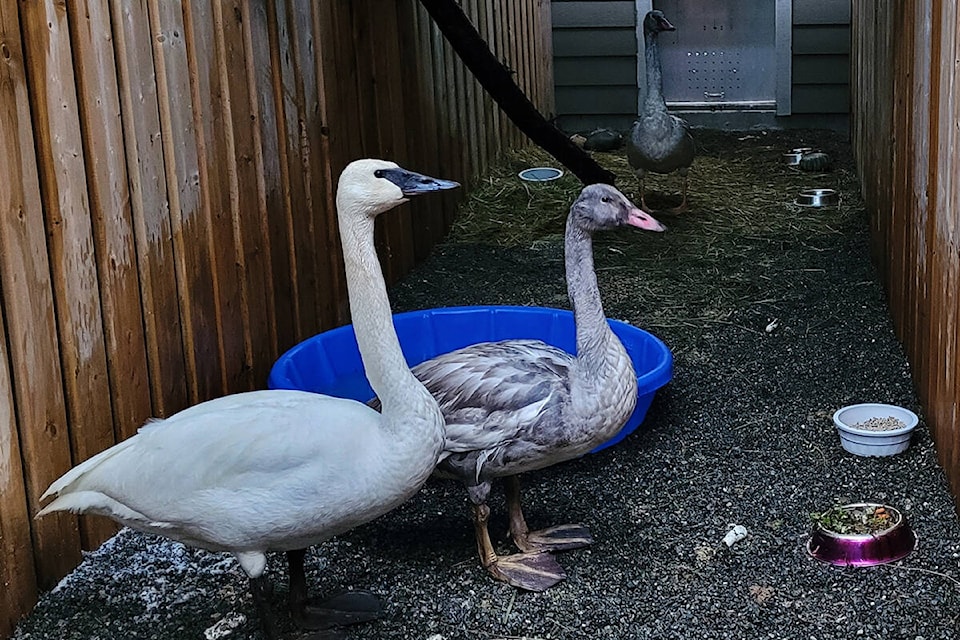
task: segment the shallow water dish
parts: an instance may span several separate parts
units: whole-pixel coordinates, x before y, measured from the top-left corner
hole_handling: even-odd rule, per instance
[[[891,514],[894,524],[888,528],[872,534],[841,534],[826,529],[820,523],[816,524],[807,545],[807,552],[816,559],[835,565],[844,566],[872,566],[897,561],[907,556],[916,548],[917,537],[900,511],[890,506],[871,503],[858,503],[846,505],[840,508],[882,507]]]
[[[553,308],[501,306],[474,306],[438,308],[395,314],[394,322],[408,365],[413,366],[438,355],[480,342],[518,338],[538,339],[572,353],[575,349],[575,330],[572,312]],[[274,389],[299,389],[367,402],[374,395],[365,377],[352,325],[347,325],[314,336],[292,347],[274,363],[267,385]],[[634,412],[619,433],[610,440],[596,448],[594,452],[615,444],[631,433],[641,424],[657,390],[672,378],[672,353],[656,336],[621,321],[609,320],[611,327],[624,345],[633,363],[638,380],[638,401]]]
[[[839,203],[839,195],[834,189],[824,188],[803,189],[798,195],[795,203],[801,206],[818,207],[825,207],[834,206]]]
[[[912,432],[919,422],[918,416],[910,410],[895,405],[875,403],[862,403],[841,408],[834,413],[833,421],[838,430],[843,448],[849,452],[862,456],[888,456],[903,452],[908,448]],[[899,428],[886,430],[871,430],[857,427],[872,419],[883,419],[894,418],[903,422],[904,426]]]
[[[811,147],[802,147],[793,149],[783,154],[783,161],[789,166],[794,166],[799,165],[800,161],[804,155],[818,150]]]
[[[559,169],[548,167],[537,167],[523,170],[518,175],[523,181],[538,182],[542,182],[551,181],[559,178],[563,175],[563,171]]]

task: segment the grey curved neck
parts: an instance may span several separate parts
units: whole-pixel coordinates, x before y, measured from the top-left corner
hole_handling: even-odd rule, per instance
[[[574,311],[576,330],[577,358],[584,371],[599,374],[603,364],[607,342],[613,335],[605,317],[594,267],[592,240],[590,234],[568,222],[565,234],[565,263],[568,293]]]
[[[662,93],[662,74],[658,40],[658,36],[656,32],[645,31],[644,35],[645,49],[646,87],[645,108],[650,109],[657,108],[667,110]]]

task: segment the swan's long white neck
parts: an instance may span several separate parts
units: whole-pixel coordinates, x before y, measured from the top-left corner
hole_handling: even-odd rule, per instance
[[[666,110],[665,102],[662,93],[662,74],[657,32],[645,30],[644,34],[645,50],[646,84],[646,90],[645,105],[647,109],[660,108]]]
[[[593,377],[601,375],[608,346],[615,337],[607,322],[602,305],[594,264],[592,238],[589,233],[568,221],[565,234],[565,263],[568,293],[574,312],[576,331],[577,359],[581,370]]]
[[[350,213],[346,216],[340,214],[340,226],[352,320],[365,372],[372,388],[382,402],[384,414],[407,405],[413,395],[427,392],[411,373],[403,355],[393,324],[391,310],[383,275],[374,244],[374,218]],[[338,198],[337,208],[342,211],[362,206],[349,198]]]

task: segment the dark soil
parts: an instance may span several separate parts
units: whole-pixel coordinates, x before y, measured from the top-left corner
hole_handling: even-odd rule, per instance
[[[590,548],[558,555],[570,577],[544,594],[522,593],[487,577],[476,557],[465,492],[454,483],[431,482],[416,498],[381,519],[310,551],[311,586],[319,592],[363,587],[383,596],[384,619],[349,630],[348,638],[438,640],[525,638],[789,639],[872,638],[927,640],[957,638],[960,609],[960,526],[926,425],[921,422],[906,453],[886,458],[860,458],[844,452],[829,416],[839,407],[858,402],[894,402],[922,414],[869,252],[867,222],[846,139],[834,133],[803,131],[737,134],[696,131],[701,153],[690,177],[690,210],[664,219],[670,231],[659,235],[630,230],[597,238],[596,261],[607,314],[655,332],[675,355],[675,379],[658,393],[644,424],[621,445],[523,478],[527,516],[533,526],[579,521],[589,525],[597,542]],[[258,638],[257,623],[241,572],[230,556],[214,555],[125,531],[94,555],[43,600],[14,636],[18,639],[200,638],[218,622],[238,628],[205,637]],[[545,158],[514,155],[475,191],[452,237],[391,291],[396,310],[467,304],[513,304],[567,307],[560,235],[567,206],[540,207],[537,188],[513,184],[515,172]],[[837,568],[809,558],[803,546],[813,526],[810,514],[851,502],[879,502],[899,508],[920,537],[917,551],[898,563],[872,568]],[[820,177],[782,166],[779,154],[797,146],[819,146],[833,157],[835,170]],[[792,198],[803,186],[830,186],[842,191],[840,208],[817,210],[795,207]],[[616,170],[625,193],[638,196],[621,154],[599,154],[602,163]],[[495,494],[491,528],[506,551],[504,501]],[[286,590],[282,556],[270,561],[279,606]],[[747,527],[748,537],[728,548],[720,540],[735,523]],[[551,187],[553,202],[579,190],[567,176]],[[676,194],[680,179],[673,176],[650,182],[652,188]],[[485,200],[498,219],[481,226]],[[522,204],[501,201],[508,194],[519,194]]]

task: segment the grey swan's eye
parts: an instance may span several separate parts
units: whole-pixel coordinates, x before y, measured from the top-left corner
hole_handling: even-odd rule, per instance
[[[607,203],[611,202],[611,198],[608,196],[604,196],[601,198],[601,202],[606,203]]]

